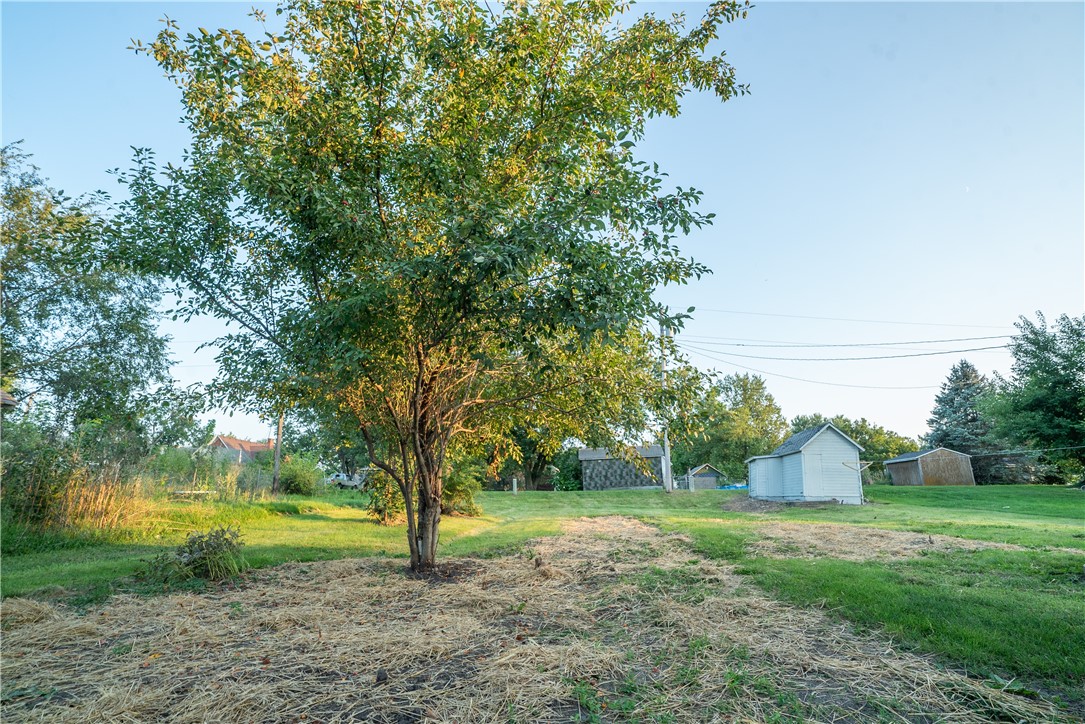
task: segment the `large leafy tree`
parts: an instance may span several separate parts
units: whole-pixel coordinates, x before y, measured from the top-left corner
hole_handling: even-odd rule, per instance
[[[1,202],[0,211],[0,318],[0,383],[27,404],[47,401],[59,430],[70,430],[87,421],[107,421],[131,428],[158,398],[149,394],[156,385],[169,381],[166,342],[158,333],[158,288],[153,281],[134,272],[114,251],[110,228],[94,199],[71,199],[50,187],[17,144],[0,149]]]
[[[172,21],[146,49],[180,87],[193,142],[184,166],[160,168],[146,152],[127,176],[133,259],[178,283],[190,314],[207,313],[231,320],[237,331],[220,341],[223,378],[217,392],[228,403],[262,409],[305,403],[354,417],[372,462],[397,482],[406,501],[412,568],[423,570],[434,566],[446,454],[454,441],[469,448],[507,434],[517,421],[530,420],[559,436],[612,444],[635,438],[665,401],[656,383],[660,347],[645,324],[651,318],[675,328],[683,318],[653,301],[653,290],[707,271],[678,250],[676,236],[710,220],[695,210],[698,191],[666,188],[662,171],[634,155],[648,117],[678,114],[680,98],[689,91],[713,91],[724,100],[740,90],[726,61],[704,54],[720,25],[746,12],[738,2],[716,3],[696,22],[641,15],[622,25],[627,6],[612,1],[507,3],[496,9],[475,3],[410,0],[350,4],[297,0],[280,8],[285,30],[259,38],[224,30],[184,35]]]
[[[709,463],[730,477],[741,478],[745,475],[745,460],[752,456],[768,453],[781,443],[787,430],[787,422],[773,396],[769,393],[764,379],[757,375],[747,374],[731,374],[707,387],[705,393],[695,401],[685,422],[688,428],[686,434],[679,433],[673,456],[675,470],[680,473],[698,464]]]
[[[1060,316],[1055,324],[1049,326],[1044,316],[1038,312],[1036,322],[1022,316],[1016,325],[1018,332],[1011,341],[1010,349],[1014,359],[1010,379],[998,377],[995,382],[996,390],[983,407],[993,423],[993,435],[1025,448],[1046,450],[1044,457],[1079,475],[1085,465],[1085,317]]]

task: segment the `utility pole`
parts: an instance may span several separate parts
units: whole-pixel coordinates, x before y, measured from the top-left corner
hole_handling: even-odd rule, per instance
[[[669,420],[663,419],[663,454],[662,465],[663,483],[665,492],[670,493],[673,491],[673,480],[671,462],[669,436]],[[661,348],[662,353],[661,358],[661,386],[664,390],[666,386],[666,347],[664,341],[664,335],[670,335],[670,330],[664,328],[661,320],[660,328]]]
[[[284,413],[281,412],[278,421],[274,452],[274,466],[272,486],[272,494],[276,494],[279,492],[280,476],[281,447],[284,418]]]

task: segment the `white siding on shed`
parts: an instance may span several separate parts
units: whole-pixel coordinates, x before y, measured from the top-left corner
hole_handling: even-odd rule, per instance
[[[754,498],[791,501],[820,501],[837,500],[844,503],[858,504],[863,502],[859,458],[860,447],[830,423],[795,434],[768,456],[761,456],[748,460],[750,480],[750,496]]]
[[[780,458],[783,478],[780,496],[786,499],[801,499],[803,494],[803,463],[801,454],[797,453]]]
[[[846,500],[846,502],[861,502],[862,490],[861,476],[859,470],[859,455],[856,447],[843,438],[826,430],[810,442],[803,450],[803,454],[809,456],[820,455],[820,485],[816,485],[813,479],[807,477],[806,496],[812,498]]]
[[[780,458],[760,458],[751,461],[749,471],[749,495],[756,498],[761,497],[779,497],[782,493],[782,479]]]

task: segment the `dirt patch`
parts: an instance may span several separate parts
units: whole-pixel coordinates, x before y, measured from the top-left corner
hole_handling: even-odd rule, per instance
[[[900,652],[880,637],[860,635],[815,611],[784,605],[745,585],[730,567],[695,557],[683,538],[622,517],[571,521],[563,536],[540,540],[527,556],[448,562],[454,585],[405,576],[401,562],[371,559],[285,565],[253,574],[244,589],[209,595],[174,595],[148,599],[120,597],[83,615],[62,606],[18,599],[3,601],[2,721],[130,721],[391,722],[743,721],[801,717],[811,721],[866,721],[874,719],[969,722],[1059,720],[1060,712],[1044,702],[1024,699],[937,667],[927,659]]]
[[[766,514],[779,512],[791,508],[821,508],[831,505],[838,505],[838,503],[817,501],[805,501],[783,502],[755,499],[745,495],[741,495],[724,502],[721,506],[723,510],[732,512],[759,513]]]
[[[1026,550],[1020,546],[937,535],[850,525],[775,522],[756,527],[761,539],[751,546],[751,551],[763,555],[782,558],[818,558],[826,556],[850,561],[891,560],[909,558],[932,552],[968,551],[994,549],[1005,550]]]

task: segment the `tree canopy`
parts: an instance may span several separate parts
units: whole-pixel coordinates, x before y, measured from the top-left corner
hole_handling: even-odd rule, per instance
[[[0,175],[2,179],[0,286],[0,347],[0,384],[26,403],[49,404],[53,423],[66,430],[92,419],[131,423],[154,404],[150,390],[169,381],[166,342],[158,333],[159,290],[155,282],[134,272],[114,251],[109,227],[94,198],[70,199],[49,186],[18,145],[13,144],[0,149]]]
[[[153,56],[180,88],[193,143],[182,166],[159,166],[150,152],[141,152],[125,180],[132,194],[126,209],[131,255],[144,267],[176,282],[187,315],[208,314],[228,319],[236,331],[219,341],[224,372],[215,393],[229,404],[260,409],[314,404],[355,420],[373,462],[397,482],[406,501],[412,568],[429,569],[435,562],[445,457],[454,439],[467,448],[506,435],[525,418],[554,436],[612,445],[635,440],[682,391],[674,385],[662,394],[657,383],[659,356],[677,357],[673,345],[654,338],[648,319],[674,329],[684,318],[653,300],[654,289],[701,275],[708,270],[679,251],[676,238],[712,218],[696,209],[698,191],[667,186],[664,172],[634,153],[649,117],[678,114],[681,97],[692,91],[711,91],[724,100],[743,90],[724,58],[704,53],[721,25],[746,13],[740,2],[715,3],[696,21],[642,14],[622,25],[628,6],[613,2],[511,2],[496,9],[463,2],[325,3],[298,0],[279,7],[286,29],[257,39],[226,29],[185,34],[171,20],[152,44],[135,46]]]
[[[1022,316],[1016,326],[1019,333],[1011,340],[1010,349],[1014,359],[1010,378],[996,377],[994,392],[983,407],[993,426],[992,433],[999,438],[1029,449],[1044,450],[1043,456],[1049,461],[1058,463],[1071,474],[1080,475],[1085,465],[1085,317],[1060,316],[1054,324],[1049,326],[1043,314],[1037,312],[1036,322]]]
[[[709,463],[730,478],[744,479],[746,473],[745,460],[753,456],[768,453],[783,441],[788,426],[780,408],[769,391],[764,379],[757,375],[743,373],[728,375],[708,387],[692,406],[685,434],[677,431],[673,457],[674,470],[679,474],[699,464]]]

